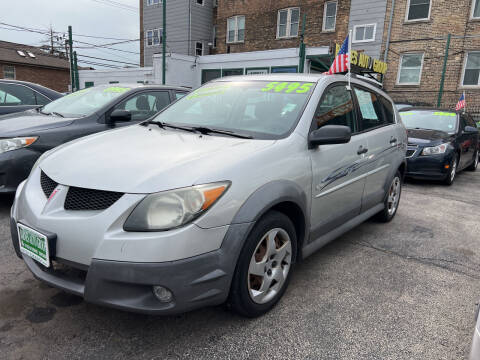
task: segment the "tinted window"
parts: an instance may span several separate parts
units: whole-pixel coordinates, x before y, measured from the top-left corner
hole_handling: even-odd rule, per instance
[[[35,95],[34,91],[27,87],[21,85],[11,84],[0,84],[0,106],[6,106],[29,105],[36,105]]]
[[[355,93],[358,103],[360,111],[361,119],[361,124],[362,130],[366,130],[378,127],[386,124],[383,113],[382,109],[382,105],[380,101],[378,96],[372,92],[361,89],[355,88]]]
[[[170,100],[168,92],[143,92],[145,93],[138,94],[122,102],[114,107],[114,109],[122,109],[130,111],[132,115],[132,120],[137,121],[142,121],[154,115],[161,110],[167,106],[170,102]]]
[[[350,127],[352,133],[356,132],[356,126],[355,115],[351,92],[346,90],[346,85],[340,85],[328,89],[324,94],[322,99],[317,108],[314,118],[317,128],[327,125],[342,125]]]
[[[381,97],[379,97],[380,99],[381,104],[382,102],[384,112],[385,120],[387,124],[392,124],[395,122],[394,111],[393,107],[391,102],[385,98]]]
[[[460,118],[460,128],[463,130],[467,125],[467,120],[465,115],[461,115]]]
[[[188,93],[185,92],[177,92],[176,91],[175,96],[177,100],[183,97]]]
[[[466,116],[467,121],[467,125],[469,126],[476,127],[476,124],[472,117],[469,115]]]
[[[36,101],[38,105],[45,105],[51,102],[51,100],[49,99],[37,92],[35,95],[36,95]]]

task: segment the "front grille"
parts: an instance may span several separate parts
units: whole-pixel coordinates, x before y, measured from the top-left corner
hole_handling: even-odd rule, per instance
[[[416,150],[417,149],[408,149],[406,153],[406,157],[409,158],[413,156],[415,154]]]
[[[65,200],[64,208],[67,210],[105,210],[111,206],[124,195],[122,194],[124,193],[105,191],[74,187],[70,187]]]
[[[40,181],[42,189],[46,197],[49,198],[52,193],[55,189],[57,186],[59,184],[50,178],[42,171],[40,177]]]

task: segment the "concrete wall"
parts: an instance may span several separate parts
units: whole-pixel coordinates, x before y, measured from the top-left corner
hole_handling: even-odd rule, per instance
[[[382,44],[385,18],[386,14],[387,0],[351,0],[349,24],[349,30],[353,30],[356,25],[376,24],[376,31],[375,40],[371,42],[353,43],[352,41],[352,48],[356,50],[363,50],[366,54],[380,60]]]
[[[151,67],[146,67],[142,68],[109,69],[95,70],[79,70],[79,84],[81,89],[85,88],[85,82],[93,82],[95,87],[97,85],[108,84],[113,81],[117,81],[120,83],[138,83],[136,82],[154,83],[153,68]]]
[[[212,10],[213,0],[204,0],[204,5],[198,5],[196,0],[176,0],[167,2],[167,22],[166,26],[167,32],[167,52],[188,55],[195,55],[195,43],[197,40],[203,42],[204,54],[209,54],[209,48],[208,43],[212,41],[213,8]],[[147,6],[147,0],[143,0],[143,9],[142,14],[144,37],[144,62],[145,66],[152,66],[153,62],[153,54],[162,54],[162,44],[151,46],[147,46],[147,30],[160,29],[163,27],[163,9],[162,4],[158,4]]]

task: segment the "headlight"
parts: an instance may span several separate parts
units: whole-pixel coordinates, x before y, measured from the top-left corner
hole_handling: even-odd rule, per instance
[[[128,218],[124,225],[125,231],[164,231],[179,227],[188,223],[197,218],[211,207],[225,192],[229,186],[231,182],[220,182],[211,184],[201,185],[168,191],[149,195],[135,208]]]
[[[0,154],[6,152],[10,151],[29,146],[35,142],[38,138],[39,137],[21,137],[17,138],[5,139],[0,139]]]
[[[445,153],[447,149],[449,144],[447,143],[446,143],[433,147],[427,147],[423,149],[422,154],[423,155],[430,155],[441,154]]]

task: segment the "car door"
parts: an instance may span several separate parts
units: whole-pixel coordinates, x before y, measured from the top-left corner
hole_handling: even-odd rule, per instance
[[[478,130],[477,132],[473,132],[470,134],[472,143],[472,145],[470,148],[470,150],[472,154],[471,160],[473,161],[474,160],[474,156],[478,154],[477,150],[478,150],[479,135]],[[467,125],[473,128],[477,128],[477,126],[473,118],[468,114],[466,114],[466,119]]]
[[[130,112],[132,116],[131,122],[120,123],[116,123],[115,126],[124,126],[143,121],[153,116],[170,104],[171,100],[169,92],[165,90],[163,91],[146,91],[135,94],[128,98],[120,102],[108,111],[108,115],[114,110],[119,109],[126,110]]]
[[[396,132],[393,105],[385,98],[376,92],[359,86],[355,86],[354,91],[357,103],[359,108],[360,130],[367,138],[368,153],[366,155],[366,160],[365,169],[367,174],[364,192],[362,202],[362,212],[366,211],[382,202],[385,194],[385,185],[391,172],[391,164],[395,163],[395,158],[397,151],[397,144],[399,140],[396,136]]]
[[[345,83],[335,83],[326,89],[318,105],[312,124],[311,131],[315,130],[322,126],[329,125],[340,125],[349,126],[352,132],[352,136],[350,142],[346,144],[322,145],[310,150],[310,155],[313,179],[312,186],[312,204],[311,209],[312,241],[334,229],[338,226],[359,215],[361,207],[361,201],[365,183],[365,174],[364,167],[367,142],[366,135],[358,133],[357,111],[351,91],[347,91]]]
[[[463,169],[470,164],[475,150],[476,144],[475,139],[472,133],[465,131],[466,126],[469,126],[466,114],[461,114],[459,117],[459,130],[458,134],[459,138],[458,142],[460,147],[461,154],[459,164],[459,169]]]
[[[36,96],[34,91],[28,87],[20,84],[4,83],[0,83],[0,115],[23,111],[33,108],[37,106]]]

